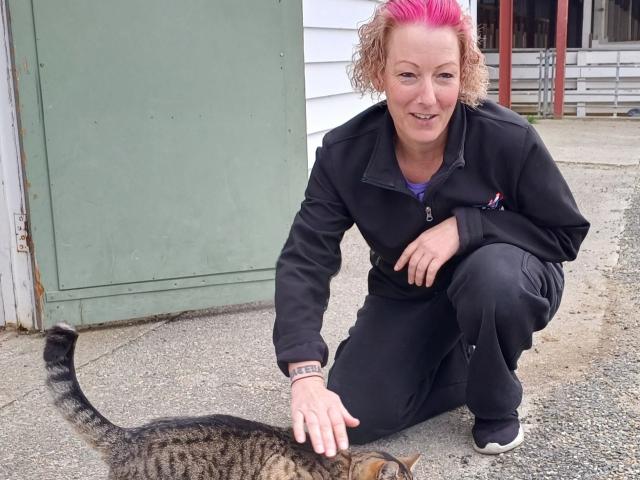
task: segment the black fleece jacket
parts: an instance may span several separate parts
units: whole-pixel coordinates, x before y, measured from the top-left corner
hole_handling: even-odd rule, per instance
[[[394,145],[395,129],[385,101],[373,106],[327,134],[318,150],[303,201],[277,264],[275,301],[276,315],[273,337],[279,367],[286,375],[289,362],[317,360],[326,365],[328,349],[320,334],[323,315],[328,302],[330,281],[339,269],[341,261],[340,242],[345,231],[355,223],[371,249],[371,268],[368,281],[370,294],[393,298],[429,298],[447,288],[453,269],[465,255],[481,246],[494,243],[507,243],[520,247],[544,261],[560,262],[574,259],[590,225],[580,213],[564,179],[534,128],[516,114],[489,100],[476,109],[458,103],[449,125],[443,164],[430,181],[423,202],[419,201],[408,188],[396,159]],[[408,285],[406,269],[394,273],[393,266],[407,245],[423,232],[452,216],[456,218],[460,240],[460,250],[439,272],[432,288]]]

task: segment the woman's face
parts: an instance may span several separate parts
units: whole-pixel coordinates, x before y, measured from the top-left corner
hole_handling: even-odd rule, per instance
[[[385,91],[389,110],[394,122],[399,141],[406,147],[413,149],[421,149],[433,147],[445,141],[448,123],[454,111],[460,90],[460,47],[455,31],[449,27],[430,27],[420,24],[398,25],[390,32],[386,49],[387,58],[384,71],[381,77],[380,89]]]

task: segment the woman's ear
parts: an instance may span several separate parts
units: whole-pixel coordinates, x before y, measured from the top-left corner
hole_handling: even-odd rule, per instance
[[[378,71],[372,80],[372,84],[375,90],[379,93],[383,93],[384,91],[383,71]]]

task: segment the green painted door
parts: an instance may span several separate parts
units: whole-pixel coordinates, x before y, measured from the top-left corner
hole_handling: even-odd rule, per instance
[[[45,326],[62,319],[76,323],[93,323],[268,298],[272,291],[273,268],[301,194],[306,172],[301,5],[298,1],[258,0],[109,0],[32,0],[13,0],[10,5],[23,128],[34,248],[42,282]]]

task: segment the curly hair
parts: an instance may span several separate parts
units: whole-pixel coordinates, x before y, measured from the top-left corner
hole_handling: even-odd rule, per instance
[[[359,41],[353,56],[353,62],[349,69],[349,74],[353,88],[363,94],[370,93],[381,93],[380,89],[376,87],[377,81],[383,74],[386,62],[386,46],[390,32],[397,25],[413,23],[422,23],[426,25],[439,27],[446,26],[454,28],[458,38],[461,55],[461,67],[459,100],[463,103],[475,108],[487,97],[488,73],[484,57],[479,48],[473,30],[473,22],[470,16],[463,12],[456,0],[387,0],[377,8],[371,20],[358,29]]]

